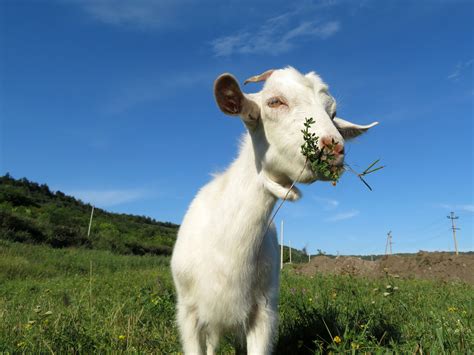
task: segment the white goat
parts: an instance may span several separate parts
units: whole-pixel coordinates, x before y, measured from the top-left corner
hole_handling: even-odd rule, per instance
[[[215,81],[214,92],[218,106],[226,115],[239,115],[247,128],[238,157],[225,172],[217,176],[199,191],[188,209],[179,231],[171,262],[172,271],[178,297],[177,318],[185,354],[202,354],[207,347],[207,354],[214,354],[221,334],[229,331],[246,336],[247,354],[267,354],[271,353],[277,327],[277,309],[279,285],[279,256],[275,225],[268,226],[271,213],[277,200],[283,199],[294,181],[309,183],[325,178],[305,167],[305,159],[299,150],[304,141],[301,131],[306,117],[313,117],[316,122],[311,129],[320,138],[319,143],[337,141],[335,165],[342,165],[344,155],[344,140],[357,136],[376,124],[364,126],[356,125],[336,117],[336,104],[322,80],[313,72],[303,75],[292,67],[279,70],[271,70],[246,80],[252,82],[267,80],[261,92],[252,94],[243,94],[236,79],[231,74],[223,74]],[[297,187],[292,187],[286,199],[294,201],[301,197]]]

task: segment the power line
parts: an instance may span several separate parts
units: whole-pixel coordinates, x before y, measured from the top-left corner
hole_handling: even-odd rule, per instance
[[[455,252],[457,256],[458,254],[458,247],[456,237],[456,230],[460,230],[460,228],[456,228],[454,220],[459,219],[459,217],[455,216],[454,212],[452,212],[449,214],[451,215],[446,217],[449,219],[451,219],[452,225],[453,238],[455,247]]]
[[[436,226],[441,224],[439,223],[443,223],[437,218],[434,220],[433,220],[429,223],[422,225],[415,226],[414,228],[406,230],[403,231],[403,234],[410,235],[415,235],[421,232],[426,232],[424,231],[431,230],[436,224]]]

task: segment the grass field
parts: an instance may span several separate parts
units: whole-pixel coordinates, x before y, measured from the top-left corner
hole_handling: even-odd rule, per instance
[[[179,338],[174,321],[174,294],[167,257],[115,255],[109,252],[77,249],[59,249],[0,241],[0,352],[83,353],[114,351],[134,351],[170,354],[180,352]],[[474,287],[461,283],[448,283],[394,279],[370,280],[345,276],[299,276],[289,267],[283,271],[280,304],[280,329],[276,349],[278,354],[298,354],[328,352],[374,352],[397,351],[403,353],[468,353],[474,350],[474,337],[472,329],[474,322]],[[220,349],[222,353],[232,353],[229,341],[225,339]]]

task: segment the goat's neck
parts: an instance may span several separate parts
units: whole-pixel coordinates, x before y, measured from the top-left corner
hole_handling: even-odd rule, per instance
[[[236,252],[235,257],[244,260],[254,257],[260,246],[264,234],[269,227],[271,213],[278,198],[294,200],[298,194],[296,189],[292,189],[288,192],[291,184],[281,185],[274,176],[263,169],[256,156],[253,143],[250,137],[246,135],[239,156],[222,176],[226,186],[224,194],[225,204],[232,216],[231,225],[229,229],[231,233],[223,232],[228,246],[234,245]]]

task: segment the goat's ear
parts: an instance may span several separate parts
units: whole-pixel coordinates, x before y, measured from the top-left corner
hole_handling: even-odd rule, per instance
[[[222,111],[226,114],[235,116],[239,115],[247,126],[249,128],[255,127],[260,116],[260,109],[258,105],[251,97],[252,95],[247,95],[243,94],[235,77],[228,73],[224,73],[217,78],[214,84],[214,94],[217,104]]]
[[[238,115],[242,112],[245,98],[235,77],[228,73],[224,73],[217,78],[214,84],[214,95],[217,103],[220,109],[225,113],[229,115]]]
[[[267,71],[261,74],[253,76],[249,78],[244,81],[244,85],[245,85],[250,82],[254,83],[257,82],[265,81],[272,75],[275,70],[276,69],[270,69],[272,70],[267,70]]]
[[[377,125],[379,122],[374,122],[368,125],[358,125],[342,119],[336,117],[333,121],[336,127],[346,141],[354,138],[364,133],[369,129]]]

